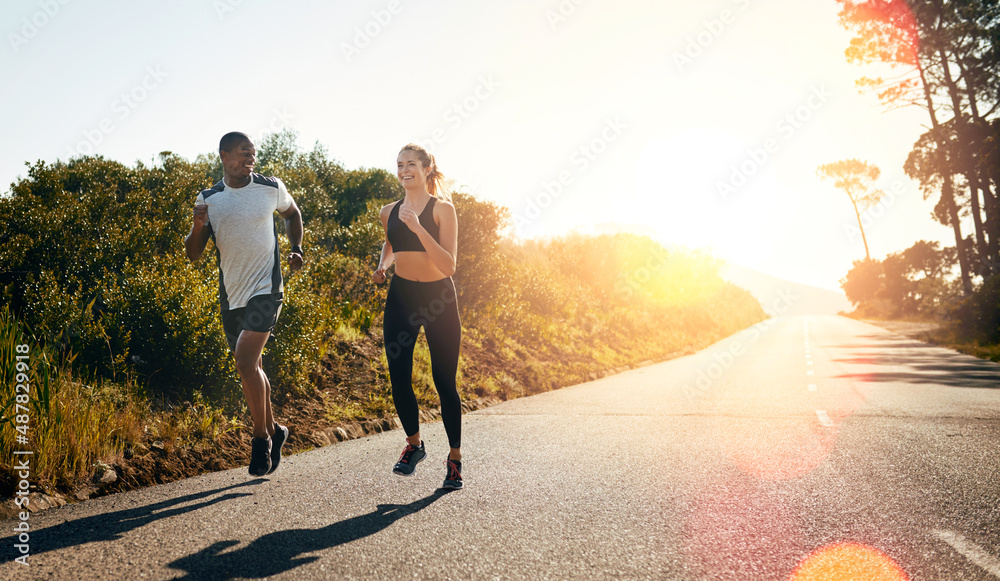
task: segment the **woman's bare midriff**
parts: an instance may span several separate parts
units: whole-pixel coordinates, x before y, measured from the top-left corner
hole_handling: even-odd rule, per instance
[[[447,278],[433,263],[426,252],[418,251],[394,252],[395,268],[395,274],[407,280],[419,282],[431,282]]]

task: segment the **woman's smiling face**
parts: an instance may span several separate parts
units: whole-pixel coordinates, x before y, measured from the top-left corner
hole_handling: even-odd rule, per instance
[[[405,189],[418,188],[424,187],[426,182],[426,177],[429,171],[428,168],[424,168],[422,163],[417,153],[411,150],[402,150],[397,158],[397,177]]]

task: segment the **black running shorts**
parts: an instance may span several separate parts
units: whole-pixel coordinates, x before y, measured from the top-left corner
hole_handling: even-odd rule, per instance
[[[236,345],[238,339],[243,330],[272,333],[268,340],[274,340],[273,331],[282,307],[283,293],[257,295],[250,299],[245,307],[220,312],[227,341],[231,351],[235,353]]]

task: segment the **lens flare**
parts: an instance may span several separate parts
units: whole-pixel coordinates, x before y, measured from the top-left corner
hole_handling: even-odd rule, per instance
[[[814,418],[804,419],[787,419],[768,422],[756,421],[731,421],[719,430],[719,440],[724,454],[744,473],[766,480],[790,480],[804,476],[817,467],[828,455],[835,445],[837,434],[836,428],[821,427]]]
[[[874,548],[855,543],[842,543],[821,548],[802,561],[791,574],[789,581],[908,581],[909,577],[895,561]]]
[[[888,62],[917,65],[920,45],[919,26],[913,11],[905,0],[841,0],[845,5],[841,16],[844,21],[857,25],[863,33],[862,38],[870,44],[869,52]]]

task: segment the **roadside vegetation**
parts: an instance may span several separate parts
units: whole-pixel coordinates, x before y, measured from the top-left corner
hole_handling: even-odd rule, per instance
[[[182,248],[196,194],[222,177],[216,155],[204,155],[191,162],[165,151],[154,166],[127,166],[95,156],[29,166],[29,174],[0,199],[0,290],[6,305],[0,312],[0,406],[0,495],[10,497],[16,484],[11,462],[13,449],[33,449],[32,490],[81,498],[245,464],[248,419],[232,358],[226,347],[217,311],[217,265],[211,245],[202,261],[189,263]],[[515,242],[506,236],[509,210],[460,190],[452,195],[461,226],[456,284],[464,332],[459,378],[463,401],[476,405],[542,392],[696,350],[766,317],[751,295],[719,279],[717,261],[698,252],[664,247],[647,238],[624,234]],[[258,172],[283,178],[304,214],[307,261],[304,269],[286,278],[286,298],[277,331],[278,338],[263,354],[279,416],[292,429],[291,450],[300,451],[327,443],[330,428],[353,423],[384,429],[394,417],[381,336],[381,309],[387,288],[369,282],[383,238],[377,208],[403,194],[394,176],[380,169],[344,169],[320,145],[303,152],[291,131],[269,135],[259,145]],[[418,341],[413,381],[422,407],[437,406],[426,343]],[[15,352],[20,344],[31,350],[22,368],[29,382],[27,430],[18,431]]]

